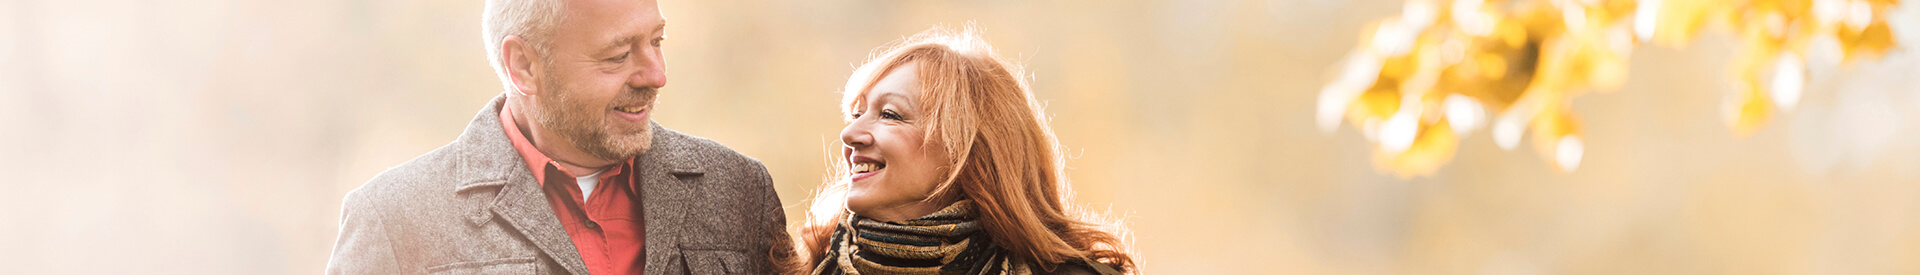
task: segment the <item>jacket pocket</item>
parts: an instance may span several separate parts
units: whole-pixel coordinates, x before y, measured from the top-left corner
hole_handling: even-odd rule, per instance
[[[746,251],[743,246],[732,244],[681,244],[682,258],[689,274],[694,275],[750,274],[751,270]]]
[[[527,257],[463,262],[428,267],[426,270],[428,274],[440,275],[467,274],[534,274],[539,273],[537,258]]]

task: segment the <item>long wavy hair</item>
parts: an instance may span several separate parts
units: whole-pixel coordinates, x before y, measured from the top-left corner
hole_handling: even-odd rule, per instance
[[[925,145],[945,149],[954,161],[946,168],[947,178],[927,199],[952,197],[955,193],[975,203],[978,219],[995,244],[1009,251],[1013,257],[1050,271],[1063,262],[1074,259],[1103,263],[1125,273],[1138,273],[1128,245],[1129,231],[1117,220],[1077,208],[1071,201],[1072,192],[1064,171],[1066,160],[1039,102],[1033,97],[1020,66],[1002,59],[970,26],[958,33],[940,26],[882,47],[880,52],[853,73],[844,91],[842,110],[851,116],[873,84],[900,65],[915,64],[920,92],[916,100],[924,115]],[[804,274],[823,259],[837,222],[847,217],[845,196],[849,188],[845,159],[830,158],[830,177],[816,193],[806,219],[790,228],[794,248],[776,252],[775,259],[787,274]]]

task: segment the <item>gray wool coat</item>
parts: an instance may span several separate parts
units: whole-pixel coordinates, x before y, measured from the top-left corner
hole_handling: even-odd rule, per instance
[[[345,197],[338,239],[326,269],[327,274],[587,274],[586,267],[524,161],[512,147],[497,116],[505,96],[491,99],[454,142],[383,172]],[[644,214],[646,274],[767,274],[773,271],[768,252],[775,242],[784,242],[785,216],[764,165],[715,142],[666,129],[655,123],[652,149],[635,159],[636,188]]]

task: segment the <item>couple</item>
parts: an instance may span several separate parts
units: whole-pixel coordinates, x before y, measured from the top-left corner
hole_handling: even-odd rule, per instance
[[[816,196],[808,218],[789,229],[765,166],[713,141],[678,133],[651,121],[659,88],[667,84],[662,52],[664,20],[653,0],[487,0],[482,30],[488,57],[508,91],[488,102],[454,142],[380,174],[345,197],[338,239],[326,272],[333,274],[1105,274],[1138,273],[1115,232],[1105,230],[1070,209],[1062,155],[1017,66],[1003,60],[971,34],[935,30],[910,37],[859,68],[848,82],[841,110],[848,116],[837,173]]]

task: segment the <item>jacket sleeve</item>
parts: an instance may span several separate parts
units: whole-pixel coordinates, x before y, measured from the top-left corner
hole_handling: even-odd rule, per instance
[[[753,274],[771,274],[776,272],[772,249],[787,247],[786,243],[791,242],[786,230],[786,218],[782,203],[773,184],[773,180],[763,164],[755,161],[753,167],[757,181],[754,185],[762,190],[761,204],[755,211],[759,211],[762,216],[761,222],[753,225],[762,231],[768,240],[760,246],[760,254],[767,257],[765,261],[760,261],[757,268],[752,269]]]
[[[410,274],[418,272],[404,272],[399,266],[393,247],[382,220],[381,213],[364,199],[350,193],[343,205],[339,235],[326,269],[326,274]]]

